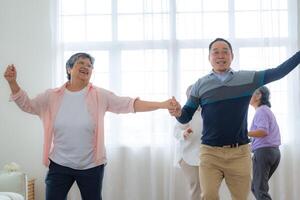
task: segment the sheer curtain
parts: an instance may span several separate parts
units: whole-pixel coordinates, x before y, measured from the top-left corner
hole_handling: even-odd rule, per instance
[[[136,96],[149,100],[164,100],[174,95],[180,102],[185,103],[185,89],[200,77],[208,73],[211,69],[208,59],[208,43],[218,36],[229,39],[232,43],[235,55],[232,67],[236,70],[259,70],[277,66],[297,50],[297,0],[254,0],[250,1],[238,0],[93,0],[51,0],[53,37],[53,54],[58,62],[54,64],[55,76],[52,81],[55,87],[65,82],[64,62],[73,52],[84,51],[91,53],[96,59],[92,80],[95,85],[108,89],[119,95]],[[167,111],[156,111],[149,113],[142,113],[122,115],[107,114],[105,120],[105,133],[108,162],[105,171],[103,194],[104,199],[115,200],[176,200],[187,199],[187,188],[182,174],[173,161],[174,144],[173,133],[174,119],[169,117]],[[272,96],[272,108],[280,125],[283,141],[282,150],[282,161],[271,182],[271,192],[275,199],[297,199],[297,167],[299,163],[299,137],[297,133],[299,118],[299,73],[298,68],[286,78],[270,85]],[[220,194],[222,199],[230,199],[227,188],[222,186]],[[75,186],[70,195],[70,199],[81,199]],[[253,110],[249,111],[249,123],[253,114]]]
[[[299,167],[300,161],[300,137],[299,133],[300,127],[300,72],[299,65],[298,64],[298,68],[288,77],[288,88],[287,86],[288,94],[287,96],[288,100],[287,105],[288,103],[288,118],[287,116],[288,125],[287,129],[285,133],[290,136],[287,143],[282,150],[283,153],[281,165],[279,169],[276,177],[274,177],[274,193],[281,199],[299,199],[300,196],[299,191],[298,183],[300,179]],[[292,52],[295,49],[300,50],[299,40],[300,41],[299,23],[300,17],[300,6],[299,1],[291,1],[289,5],[291,9],[290,18],[290,27],[292,27],[299,31],[298,32],[290,30],[291,34],[291,41],[290,48]],[[287,183],[282,186],[278,184],[278,182],[282,182]]]

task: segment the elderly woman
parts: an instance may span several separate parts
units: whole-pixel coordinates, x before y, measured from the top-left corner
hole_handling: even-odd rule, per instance
[[[252,191],[256,199],[260,200],[271,199],[269,192],[268,194],[269,189],[268,182],[271,177],[277,168],[279,164],[281,158],[279,147],[281,143],[280,133],[278,125],[275,117],[270,108],[271,104],[269,100],[270,96],[269,88],[262,86],[256,90],[252,96],[250,103],[256,110],[255,114],[250,130],[248,134],[252,139],[252,144],[251,146],[253,154],[253,170]]]
[[[66,199],[67,194],[74,182],[76,181],[81,193],[82,198],[86,200],[101,200],[102,183],[106,158],[104,142],[104,115],[106,111],[117,113],[127,113],[148,111],[152,111],[158,109],[173,109],[172,99],[162,102],[155,102],[143,101],[137,98],[122,97],[118,96],[111,92],[102,88],[96,87],[90,83],[90,78],[93,71],[94,58],[86,53],[76,53],[70,57],[66,64],[66,70],[68,81],[61,88],[50,89],[32,99],[28,97],[25,91],[21,89],[17,82],[17,72],[14,65],[9,65],[6,70],[4,75],[11,89],[11,99],[24,111],[39,116],[43,122],[44,132],[43,163],[50,168],[45,181],[46,185],[46,200],[62,200]]]

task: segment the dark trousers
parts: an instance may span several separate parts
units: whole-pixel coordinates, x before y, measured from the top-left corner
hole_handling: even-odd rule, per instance
[[[49,166],[49,170],[45,180],[46,186],[46,200],[65,200],[70,189],[74,182],[76,181],[80,191],[83,200],[102,200],[101,194],[102,188],[102,183],[104,171],[104,165],[99,166],[85,170],[77,170],[62,166],[55,163],[51,161]]]
[[[253,176],[252,185],[251,189],[254,195],[257,200],[270,200],[272,199],[268,192],[269,191],[269,187],[268,182],[271,177],[277,168],[279,164],[281,155],[278,147],[264,147],[258,149],[254,151],[253,160]]]

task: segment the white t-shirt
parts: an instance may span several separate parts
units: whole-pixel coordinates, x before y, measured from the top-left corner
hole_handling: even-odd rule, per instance
[[[88,112],[85,98],[87,91],[87,87],[82,90],[77,92],[73,92],[66,90],[62,100],[62,102],[56,117],[54,124],[54,139],[53,141],[54,145],[53,150],[50,155],[50,159],[56,163],[63,166],[81,170],[91,168],[96,166],[94,159],[93,149],[94,145],[94,141],[95,133],[94,135],[95,124],[93,124],[91,116]]]

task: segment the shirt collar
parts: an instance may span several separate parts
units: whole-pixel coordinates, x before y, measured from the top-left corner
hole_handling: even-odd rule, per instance
[[[62,85],[62,86],[55,89],[54,91],[57,92],[63,93],[65,91],[66,87],[66,86],[68,82],[66,82],[66,83]],[[93,87],[92,83],[88,83],[87,88],[88,91],[93,88]]]
[[[213,70],[211,70],[210,75],[216,75],[217,74],[222,75],[226,75],[230,73],[231,74],[235,73],[234,72],[233,69],[229,68],[227,71],[221,74],[219,73],[217,73]]]

